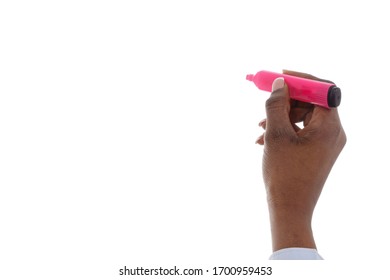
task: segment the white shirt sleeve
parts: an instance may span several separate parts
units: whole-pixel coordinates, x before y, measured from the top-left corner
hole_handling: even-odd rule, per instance
[[[316,249],[308,248],[297,248],[293,247],[291,248],[287,248],[276,251],[271,255],[269,259],[272,260],[323,260],[323,259],[318,253]]]

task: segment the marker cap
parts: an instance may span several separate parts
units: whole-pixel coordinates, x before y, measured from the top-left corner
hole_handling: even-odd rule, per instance
[[[340,105],[341,101],[341,91],[339,87],[335,86],[331,86],[328,91],[328,100],[327,100],[329,108],[330,107],[337,107]]]

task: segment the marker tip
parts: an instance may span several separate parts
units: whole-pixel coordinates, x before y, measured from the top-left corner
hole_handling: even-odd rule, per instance
[[[254,75],[252,74],[247,74],[246,76],[246,80],[251,81],[253,81]]]

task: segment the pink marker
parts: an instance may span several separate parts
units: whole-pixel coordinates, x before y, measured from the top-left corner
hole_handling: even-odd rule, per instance
[[[272,84],[275,79],[279,77],[283,77],[289,89],[290,98],[297,100],[321,106],[326,108],[337,107],[341,101],[341,90],[336,85],[331,83],[307,79],[299,77],[283,74],[263,70],[255,74],[248,74],[246,77],[247,80],[251,81],[261,90],[272,92]]]

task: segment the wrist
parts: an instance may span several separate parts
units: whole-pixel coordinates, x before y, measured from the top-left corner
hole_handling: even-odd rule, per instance
[[[280,249],[293,247],[310,248],[316,249],[316,246],[311,226],[311,217],[305,217],[305,215],[300,215],[296,213],[289,211],[275,211],[270,209],[270,215],[271,227],[273,251],[281,250]]]

